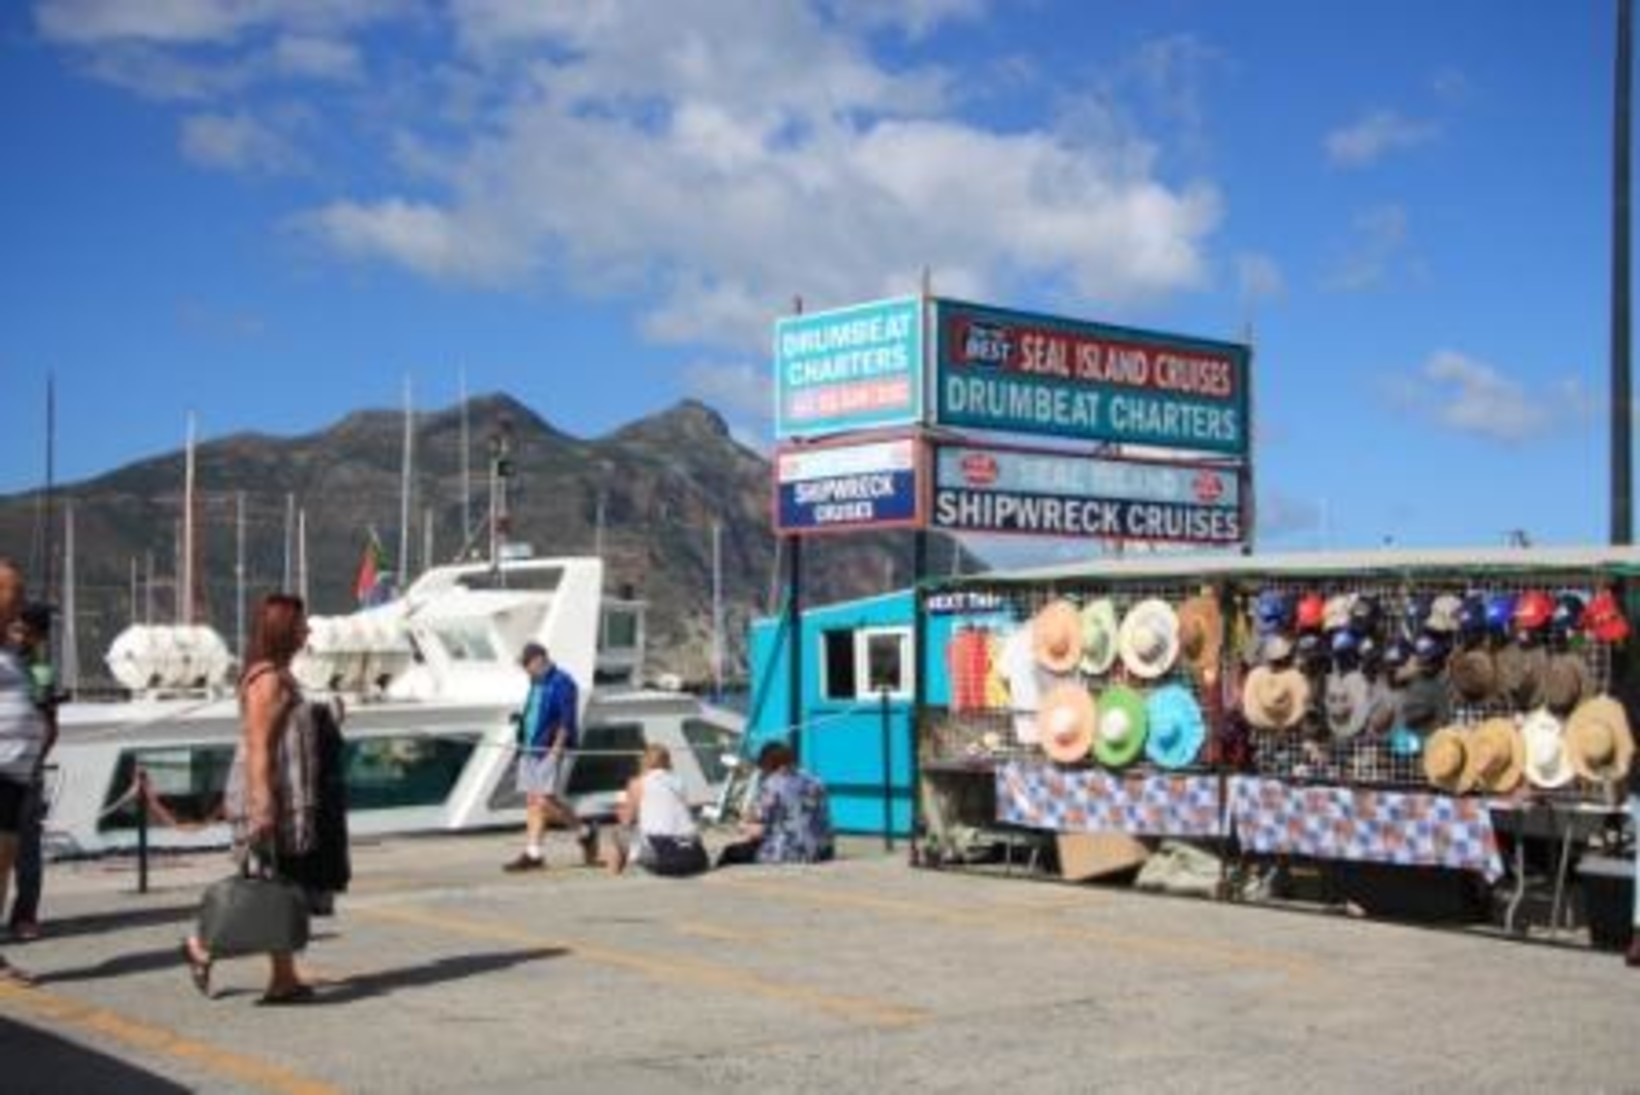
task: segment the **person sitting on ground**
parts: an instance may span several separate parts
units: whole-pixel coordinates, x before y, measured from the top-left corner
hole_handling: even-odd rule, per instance
[[[617,808],[617,817],[622,827],[608,863],[614,873],[620,873],[630,861],[657,875],[678,877],[698,874],[708,869],[709,862],[681,780],[672,769],[670,752],[663,744],[651,743],[644,750],[640,774],[631,779]]]
[[[755,812],[740,825],[744,839],[723,849],[718,865],[749,863],[769,864],[825,862],[834,858],[835,847],[827,794],[819,779],[795,767],[794,752],[783,743],[769,741],[759,751],[758,766],[761,774]]]

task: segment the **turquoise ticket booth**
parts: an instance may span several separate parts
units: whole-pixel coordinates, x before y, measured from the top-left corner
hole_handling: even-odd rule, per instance
[[[748,712],[746,754],[753,757],[764,742],[785,738],[797,747],[803,767],[827,785],[836,829],[848,833],[909,836],[913,817],[915,664],[913,658],[915,597],[910,589],[874,597],[806,608],[802,616],[796,648],[801,661],[801,713],[796,727],[790,726],[791,632],[785,616],[754,620],[750,634],[751,693]],[[924,703],[941,708],[949,703],[951,680],[946,652],[957,628],[1000,619],[998,605],[970,593],[928,599],[926,642],[921,668],[925,682]]]

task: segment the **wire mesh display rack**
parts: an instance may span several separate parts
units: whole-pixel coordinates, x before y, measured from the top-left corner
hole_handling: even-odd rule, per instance
[[[1209,736],[1192,763],[1172,772],[1241,771],[1289,781],[1368,787],[1430,789],[1419,749],[1394,748],[1382,728],[1339,737],[1332,734],[1323,705],[1331,659],[1312,667],[1309,708],[1294,729],[1275,731],[1250,727],[1240,714],[1242,685],[1257,656],[1253,605],[1260,594],[1272,590],[1294,599],[1311,592],[1325,598],[1344,593],[1376,599],[1381,615],[1380,645],[1400,636],[1409,604],[1428,602],[1443,594],[1489,597],[1540,590],[1552,596],[1574,593],[1586,603],[1614,580],[1611,571],[1593,567],[1487,569],[1456,568],[1346,569],[1289,574],[1250,570],[1244,574],[1127,576],[1108,578],[1093,574],[1035,582],[966,580],[963,586],[1003,605],[994,618],[1012,620],[1012,628],[1025,628],[1048,602],[1063,598],[1079,609],[1097,598],[1110,598],[1120,619],[1139,602],[1156,598],[1174,606],[1203,593],[1218,598],[1225,626],[1218,663],[1207,673],[1178,661],[1159,679],[1133,679],[1118,659],[1108,674],[1092,675],[1078,671],[1064,678],[1080,681],[1095,697],[1113,684],[1127,684],[1143,692],[1173,683],[1190,689],[1204,713]],[[925,764],[985,766],[1008,759],[1045,759],[1039,746],[1021,744],[1015,733],[1015,718],[1035,713],[1011,707],[1005,693],[979,687],[981,703],[925,711],[918,758]],[[1492,717],[1520,718],[1528,708],[1514,698],[1498,695],[1481,702],[1466,701],[1440,671],[1446,711],[1439,725],[1468,729]],[[1579,659],[1596,694],[1615,690],[1613,647],[1578,636],[1557,651]],[[1608,788],[1578,780],[1557,789],[1527,788],[1521,793],[1567,801],[1599,800]],[[1009,625],[992,625],[988,637],[990,673],[996,673],[996,652]],[[1139,774],[1156,771],[1142,756],[1123,772]],[[1437,727],[1425,726],[1419,739]],[[1247,748],[1234,747],[1239,736]]]

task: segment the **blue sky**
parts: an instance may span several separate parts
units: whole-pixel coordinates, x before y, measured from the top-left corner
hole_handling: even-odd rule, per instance
[[[1513,528],[1556,544],[1605,539],[1610,147],[1614,3],[1036,0],[643,0],[561,3],[496,0],[39,0],[0,12],[0,301],[0,362],[12,424],[0,434],[0,492],[42,482],[44,378],[57,375],[60,479],[71,482],[180,445],[190,410],[206,439],[244,430],[304,434],[358,408],[397,406],[407,376],[422,408],[452,405],[463,372],[469,392],[508,390],[568,432],[592,437],[691,395],[719,408],[749,443],[769,444],[769,329],[796,294],[813,309],[913,291],[926,264],[938,294],[1219,339],[1254,334],[1259,542],[1267,547],[1496,544]]]

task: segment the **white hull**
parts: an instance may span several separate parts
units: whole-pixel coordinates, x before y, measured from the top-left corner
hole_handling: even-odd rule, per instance
[[[86,855],[135,849],[139,839],[133,807],[107,811],[130,790],[136,765],[147,770],[153,789],[178,824],[150,811],[149,846],[180,849],[224,846],[230,841],[227,825],[210,817],[219,813],[221,779],[239,736],[238,712],[230,699],[203,706],[179,704],[169,713],[151,705],[70,706],[64,709],[63,734],[48,774],[48,846],[55,855]],[[470,830],[523,824],[523,805],[513,787],[513,705],[383,703],[349,709],[343,731],[351,752],[349,833],[355,837],[420,832]],[[571,758],[569,776],[570,802],[583,817],[607,816],[641,745],[656,742],[667,745],[694,806],[713,803],[724,776],[713,754],[732,751],[742,728],[737,715],[708,707],[691,696],[670,693],[624,692],[593,697],[583,722],[585,751]],[[687,721],[697,741],[709,735],[713,741],[697,751],[684,728]],[[621,746],[605,752],[600,743]]]
[[[306,667],[323,679],[362,681],[364,691],[344,696],[351,836],[476,829],[523,824],[523,801],[513,788],[514,723],[529,682],[515,660],[525,640],[541,641],[581,685],[581,748],[570,760],[567,797],[583,817],[607,815],[646,743],[665,744],[693,805],[712,804],[727,774],[720,756],[734,753],[743,725],[739,715],[709,707],[690,695],[592,683],[611,665],[638,667],[631,650],[599,649],[602,567],[596,560],[561,559],[438,568],[421,577],[398,603],[356,614],[398,661],[390,680],[373,678],[377,654],[347,646]],[[148,841],[153,848],[215,847],[230,842],[221,816],[221,793],[241,727],[232,696],[215,698],[141,698],[122,703],[66,705],[61,711],[61,736],[48,772],[47,846],[54,855],[84,855],[133,849],[139,840],[135,805],[118,805],[131,789],[138,767],[147,772],[159,808],[149,812]],[[331,630],[356,638],[361,627]]]

